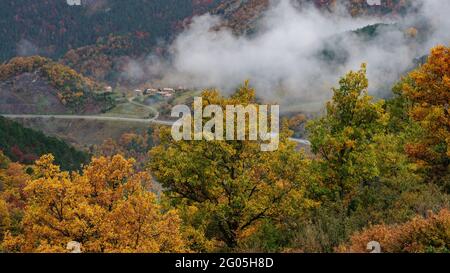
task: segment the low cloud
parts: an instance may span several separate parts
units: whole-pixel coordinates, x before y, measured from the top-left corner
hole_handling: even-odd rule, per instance
[[[38,55],[40,52],[39,48],[33,43],[30,41],[26,39],[21,39],[17,44],[16,49],[18,57],[19,56],[27,56]]]
[[[161,84],[186,86],[199,88],[216,87],[228,93],[248,78],[257,89],[260,97],[282,103],[288,103],[296,100],[305,101],[323,101],[331,95],[330,88],[336,85],[339,78],[349,70],[357,70],[362,62],[368,63],[368,72],[370,83],[370,92],[380,97],[386,96],[391,85],[414,64],[414,59],[427,53],[429,49],[439,43],[447,44],[450,40],[450,2],[437,0],[415,1],[416,10],[406,17],[362,18],[353,18],[341,9],[333,14],[321,12],[311,6],[299,8],[291,5],[290,1],[281,1],[273,2],[271,8],[263,15],[256,33],[251,36],[237,36],[227,29],[216,31],[211,30],[222,22],[218,16],[205,15],[194,18],[192,24],[170,44],[169,57],[164,59],[151,55],[145,62],[131,62],[127,71],[130,78],[146,78],[158,79]],[[351,31],[376,23],[384,24],[376,29],[374,38],[370,39],[363,35],[357,35]],[[408,36],[406,29],[419,25],[427,26],[419,31],[420,39],[414,39],[414,30]],[[335,57],[330,59],[329,53]]]

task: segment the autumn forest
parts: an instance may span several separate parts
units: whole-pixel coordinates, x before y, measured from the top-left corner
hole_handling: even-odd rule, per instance
[[[297,69],[310,76],[308,83],[295,88],[297,74],[271,79],[262,71],[268,68],[260,64],[257,48],[250,45],[256,41],[264,47],[264,35],[258,36],[258,26],[275,23],[262,17],[268,1],[187,1],[182,5],[168,1],[137,1],[126,8],[121,1],[92,1],[84,7],[67,7],[64,1],[26,5],[24,0],[0,5],[0,22],[0,49],[0,253],[68,253],[76,251],[87,253],[368,253],[368,242],[378,242],[383,253],[450,253],[450,40],[438,42],[423,33],[432,30],[432,26],[394,24],[386,31],[390,36],[382,36],[383,24],[343,34],[326,33],[327,47],[303,58]],[[203,98],[203,109],[216,104],[226,112],[226,105],[252,105],[281,102],[281,112],[278,150],[266,152],[259,149],[264,140],[173,140],[170,111],[177,103],[192,106],[194,96]],[[334,46],[347,38],[374,43],[401,32],[401,41],[408,44],[402,52],[412,52],[422,46],[428,50],[414,60],[405,53],[408,65],[397,70],[392,68],[403,64],[387,54],[380,63],[370,57],[362,61]],[[190,30],[206,44],[215,46],[217,34],[228,48],[221,51],[204,46],[208,50],[231,59],[230,69],[209,67],[211,60],[194,50],[195,61],[209,68],[204,84],[188,85],[203,71],[182,53],[184,42],[190,46],[196,42]],[[403,16],[412,9],[408,1],[383,1],[379,9],[357,1],[348,1],[349,18]],[[222,24],[201,35],[188,27],[203,22],[195,17],[207,12],[224,17]],[[320,16],[335,16],[337,1],[296,1],[312,5]],[[283,70],[285,51],[275,54],[279,60],[269,71]],[[235,45],[255,58],[238,55],[239,64],[231,52]],[[39,19],[28,18],[42,12],[48,4],[49,13]],[[30,52],[18,54],[17,43],[23,48],[25,42]],[[381,79],[374,71],[386,62]],[[279,88],[268,95],[265,85]],[[242,76],[246,78],[236,86],[230,83]],[[252,61],[258,63],[258,72],[253,74]],[[76,16],[88,19],[83,26]],[[224,34],[220,28],[236,28]],[[339,74],[331,84],[325,81]],[[25,31],[30,22],[39,22]],[[320,72],[316,78],[308,70]],[[14,21],[14,28],[5,27]],[[203,126],[210,119],[203,117]]]

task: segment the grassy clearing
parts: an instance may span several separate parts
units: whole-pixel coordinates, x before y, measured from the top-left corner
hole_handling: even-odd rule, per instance
[[[151,110],[145,107],[130,103],[124,103],[118,105],[103,115],[103,116],[114,117],[119,117],[138,118],[149,118],[154,116],[154,115]]]
[[[177,94],[178,95],[174,98],[173,103],[175,105],[182,104],[186,103],[190,99],[197,96],[200,96],[202,92],[201,90],[195,90],[191,91],[188,91]]]

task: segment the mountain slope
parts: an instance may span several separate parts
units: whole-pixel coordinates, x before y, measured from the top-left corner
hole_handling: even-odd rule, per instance
[[[0,113],[66,113],[99,113],[114,106],[113,100],[106,94],[95,93],[102,90],[102,86],[91,80],[83,76],[66,66],[54,62],[45,58],[35,56],[33,57],[20,57],[14,58],[7,63],[0,65]]]
[[[115,0],[91,0],[85,1],[83,6],[69,6],[65,0],[48,0],[44,1],[26,0],[16,0],[14,1],[0,1],[0,36],[9,38],[3,40],[0,44],[0,61],[5,60],[17,55],[32,55],[37,54],[56,58],[61,56],[71,49],[93,44],[101,37],[124,35],[129,35],[130,42],[143,44],[141,49],[150,48],[160,39],[166,39],[179,29],[185,19],[191,17],[195,14],[203,13],[218,3],[218,0],[198,0],[190,1],[168,0],[135,0],[131,1]]]
[[[229,27],[237,34],[252,32],[254,29],[258,20],[265,11],[270,7],[270,0],[232,0],[228,1],[221,1],[222,3],[211,12],[214,14],[223,16],[226,21],[224,26]],[[367,1],[355,0],[341,0],[339,4],[344,5],[352,16],[369,15],[378,16],[388,14],[393,14],[404,13],[412,1],[392,0],[382,0],[380,6],[374,5],[369,5]],[[334,0],[293,0],[294,3],[300,6],[309,4],[325,11],[332,12],[337,8],[338,1]]]
[[[56,138],[46,136],[41,132],[26,128],[16,122],[0,117],[0,150],[11,159],[15,161],[27,164],[31,164],[35,160],[44,154],[50,153],[55,155],[56,161],[63,169],[70,170],[80,169],[81,164],[88,162],[88,156],[86,153],[78,151],[64,142]]]

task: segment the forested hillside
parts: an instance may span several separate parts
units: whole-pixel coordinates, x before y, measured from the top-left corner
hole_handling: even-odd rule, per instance
[[[234,0],[230,1],[216,0],[198,0],[190,1],[168,0],[136,0],[132,1],[110,0],[86,0],[84,6],[70,6],[63,0],[34,1],[30,0],[18,0],[16,1],[0,1],[0,34],[4,37],[9,37],[0,44],[0,60],[3,61],[17,55],[27,55],[38,54],[55,58],[63,56],[68,50],[96,44],[98,39],[110,36],[126,37],[127,43],[133,46],[128,49],[129,53],[146,53],[159,41],[169,39],[187,23],[192,16],[208,12],[221,15],[227,20],[227,25],[240,32],[252,27],[256,19],[268,8],[269,0]],[[404,12],[405,5],[410,1],[382,1],[383,5],[379,7],[371,7],[364,1],[347,0],[344,3],[352,14],[382,14],[392,12],[399,13]],[[337,2],[333,0],[324,1],[312,0],[295,0],[302,3],[313,3],[325,10],[332,10]]]
[[[12,160],[18,162],[29,164],[33,162],[41,156],[45,154],[50,153],[55,156],[55,160],[64,170],[75,170],[79,168],[88,161],[88,156],[86,153],[78,151],[61,140],[51,137],[46,136],[42,133],[31,129],[26,128],[16,122],[0,117],[0,150]]]
[[[258,19],[260,19],[263,13],[269,8],[270,2],[269,0],[232,0],[230,1],[221,1],[217,8],[213,9],[212,13],[223,16],[226,20],[224,25],[231,28],[234,32],[239,34],[251,32],[255,29]],[[378,16],[382,16],[388,14],[402,14],[406,13],[412,1],[391,0],[382,0],[380,6],[372,6],[367,3],[367,1],[353,0],[335,1],[337,0],[293,0],[300,6],[313,5],[326,12],[332,12],[336,10],[338,5],[342,5],[346,7],[350,15],[355,17],[363,15]]]
[[[45,1],[23,0],[0,2],[0,36],[9,38],[3,40],[0,46],[0,60],[4,61],[16,55],[22,55],[39,54],[56,58],[62,56],[67,50],[97,43],[97,39],[111,35],[118,36],[125,35],[131,43],[141,50],[148,50],[159,40],[163,40],[169,37],[182,26],[184,20],[196,14],[205,12],[218,1],[140,0],[127,1],[117,0],[95,0],[87,1],[85,6],[68,6],[65,0],[49,0]]]

